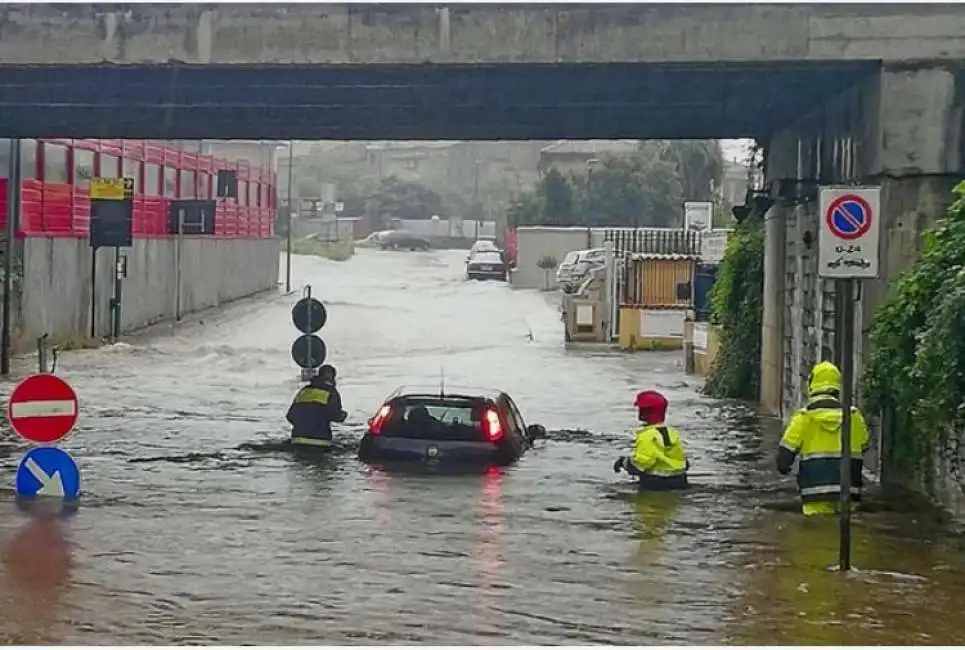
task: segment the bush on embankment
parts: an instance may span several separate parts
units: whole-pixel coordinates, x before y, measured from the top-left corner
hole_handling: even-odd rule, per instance
[[[958,450],[965,431],[965,183],[960,183],[954,190],[956,198],[945,218],[924,234],[923,247],[919,260],[899,277],[886,300],[876,312],[870,330],[871,355],[862,377],[862,389],[870,412],[881,414],[887,442],[884,459],[889,470],[896,472],[903,481],[930,491],[934,484],[934,463],[939,457],[950,462],[949,468],[962,481]]]
[[[751,214],[739,225],[731,235],[711,293],[711,322],[720,328],[720,341],[717,356],[712,367],[704,391],[715,397],[754,400],[759,399],[764,273],[764,237],[762,217]]]
[[[293,240],[291,250],[292,254],[311,255],[317,256],[336,261],[346,261],[354,255],[354,242],[350,241],[327,242],[308,238]]]

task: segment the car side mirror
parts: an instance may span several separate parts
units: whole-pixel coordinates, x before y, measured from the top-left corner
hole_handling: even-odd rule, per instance
[[[541,425],[536,424],[530,425],[526,428],[526,435],[530,440],[534,440],[547,437],[547,433],[546,429]]]

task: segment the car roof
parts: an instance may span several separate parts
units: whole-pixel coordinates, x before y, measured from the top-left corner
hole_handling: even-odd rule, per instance
[[[432,399],[448,398],[478,400],[476,399],[495,400],[506,393],[497,389],[463,386],[457,386],[445,384],[437,385],[400,385],[385,398],[384,403],[399,398],[410,398],[414,397]]]

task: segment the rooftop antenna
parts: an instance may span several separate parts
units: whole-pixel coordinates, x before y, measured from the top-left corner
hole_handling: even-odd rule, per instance
[[[444,367],[440,364],[440,397],[445,397],[444,371]]]

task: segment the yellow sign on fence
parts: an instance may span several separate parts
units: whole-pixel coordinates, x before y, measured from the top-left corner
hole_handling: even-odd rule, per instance
[[[128,199],[133,197],[134,183],[134,178],[92,178],[89,185],[90,197],[93,200],[121,200]]]

